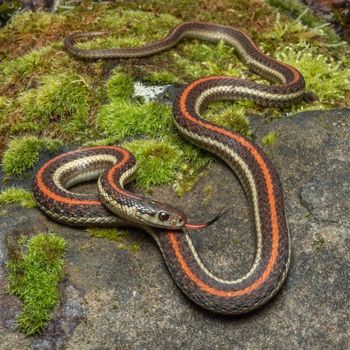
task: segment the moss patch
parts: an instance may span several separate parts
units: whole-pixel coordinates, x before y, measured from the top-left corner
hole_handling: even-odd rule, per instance
[[[333,29],[319,16],[318,17],[314,15],[310,12],[309,8],[304,5],[301,1],[297,0],[267,0],[268,4],[281,10],[287,14],[291,15],[295,18],[297,18],[304,24],[308,27],[313,29],[315,28],[322,27],[325,35],[328,40],[338,42],[339,38],[335,33]]]
[[[161,84],[174,84],[179,82],[179,79],[174,73],[164,70],[165,71],[151,72],[145,78],[145,80],[151,83],[163,85]]]
[[[2,49],[2,51],[6,56],[15,57],[24,53],[34,48],[40,47],[44,41],[50,40],[54,37],[53,33],[65,24],[65,16],[58,14],[54,14],[43,12],[31,13],[30,10],[22,13],[18,13],[12,17],[10,21],[0,32],[0,42]],[[12,41],[12,45],[5,46],[10,41]],[[49,38],[47,34],[49,32],[51,34]]]
[[[9,188],[5,190],[0,192],[0,205],[5,205],[18,203],[22,205],[23,207],[30,208],[36,207],[36,201],[34,197],[33,193],[32,193],[20,188]]]
[[[43,78],[42,83],[38,88],[30,90],[21,94],[18,99],[19,104],[24,116],[20,124],[14,126],[12,130],[21,131],[41,131],[47,128],[50,123],[60,123],[63,130],[72,133],[76,133],[86,125],[87,114],[88,110],[88,87],[86,82],[78,75],[67,73],[63,73],[57,76],[47,76]]]
[[[29,336],[42,330],[49,319],[53,309],[59,302],[58,286],[63,276],[63,259],[66,246],[65,240],[57,235],[52,233],[42,233],[36,235],[29,239],[21,239],[18,243],[20,246],[17,252],[12,251],[8,265],[9,277],[9,291],[22,299],[23,303],[23,309],[17,321],[22,330]]]
[[[106,89],[107,95],[110,100],[121,98],[131,99],[133,95],[134,91],[134,85],[133,81],[129,76],[119,69],[116,69],[111,75],[108,80],[106,85]]]
[[[10,61],[7,61],[1,64],[0,65],[0,69],[2,70],[1,81],[2,84],[12,84],[16,82],[16,80],[22,79],[23,80],[29,77],[34,74],[37,75],[51,62],[47,59],[50,54],[52,48],[49,46],[34,50],[33,50],[26,54]]]
[[[175,169],[179,168],[179,165],[182,153],[175,145],[167,141],[147,140],[137,140],[124,144],[124,147],[134,154],[136,158],[138,166],[138,175],[136,179],[138,186],[147,190],[154,186],[169,183],[173,178]]]
[[[172,128],[171,111],[170,107],[165,105],[154,102],[149,102],[141,104],[122,99],[113,99],[110,103],[102,107],[97,117],[97,123],[98,127],[102,132],[102,136],[111,138],[115,142],[120,140],[127,136],[147,135],[151,137],[166,133],[168,131]]]
[[[302,72],[307,83],[308,90],[313,92],[317,96],[317,101],[312,105],[304,105],[302,109],[308,109],[323,108],[339,106],[342,100],[347,100],[350,92],[350,62],[337,62],[331,57],[324,56],[319,54],[316,49],[305,47],[306,48],[301,48],[297,51],[291,47],[287,46],[277,54],[277,57],[285,62],[297,67]],[[300,110],[301,107],[295,106],[292,110]],[[342,95],[339,97],[339,91],[342,91]]]
[[[261,140],[263,144],[268,145],[272,145],[276,143],[277,139],[277,133],[272,131],[264,136]]]
[[[204,114],[207,119],[215,123],[229,128],[242,134],[242,135],[249,136],[251,135],[249,120],[247,117],[247,113],[252,109],[253,104],[249,101],[239,101],[234,103],[230,102],[220,102],[212,103]]]
[[[88,228],[87,231],[90,237],[100,238],[104,238],[118,243],[116,245],[117,249],[122,250],[126,249],[130,251],[131,252],[135,253],[140,251],[140,246],[137,244],[133,244],[127,243],[125,238],[127,237],[128,233],[129,232],[125,230],[121,230],[114,228],[97,228],[91,227],[93,228]]]
[[[24,137],[16,139],[10,141],[8,148],[4,155],[3,160],[3,167],[5,176],[16,175],[20,175],[25,171],[33,167],[37,163],[39,156],[39,151],[46,147],[49,151],[53,151],[57,150],[60,145],[60,142],[56,140],[46,139],[40,139],[36,137],[32,136],[24,136]]]
[[[128,74],[117,69],[106,82],[107,94],[111,101],[101,108],[97,116],[97,125],[104,139],[101,143],[114,143],[130,137],[145,135],[149,138],[124,143],[123,146],[131,151],[137,159],[138,169],[136,181],[138,187],[147,190],[154,186],[170,183],[175,180],[175,188],[179,194],[189,189],[194,182],[198,171],[208,162],[208,157],[204,157],[201,151],[185,143],[178,134],[173,124],[170,107],[156,102],[141,102],[133,99],[133,82]]]
[[[124,230],[119,230],[115,228],[98,228],[92,227],[87,229],[87,231],[90,237],[103,238],[118,242],[121,242],[128,233]]]

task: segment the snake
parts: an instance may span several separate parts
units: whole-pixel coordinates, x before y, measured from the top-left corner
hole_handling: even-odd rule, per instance
[[[162,39],[139,47],[100,49],[91,50],[79,48],[75,43],[102,35],[107,32],[75,32],[65,38],[64,45],[68,52],[78,59],[123,59],[150,56],[172,48],[185,39],[194,39],[212,42],[222,41],[233,47],[241,60],[249,69],[269,82],[265,84],[256,81],[227,76],[209,76],[198,79],[183,86],[173,101],[173,121],[180,134],[195,145],[212,153],[224,161],[237,177],[245,192],[254,222],[256,237],[255,257],[247,273],[236,279],[227,279],[210,271],[202,261],[189,234],[189,230],[207,226],[218,217],[205,224],[189,224],[182,212],[168,204],[160,203],[150,198],[144,198],[127,191],[124,186],[132,177],[135,167],[134,159],[130,153],[117,146],[99,146],[80,149],[59,155],[43,165],[36,175],[34,192],[41,209],[55,220],[74,225],[134,225],[142,227],[153,237],[160,249],[166,264],[175,282],[185,295],[202,308],[218,314],[237,315],[248,313],[264,305],[279,291],[287,276],[291,258],[291,242],[286,217],[282,185],[277,171],[264,151],[252,140],[230,129],[211,122],[201,117],[208,104],[214,101],[250,99],[263,106],[285,107],[300,102],[305,94],[305,82],[303,76],[296,68],[268,56],[261,51],[250,37],[241,30],[229,26],[200,22],[185,22],[175,27]],[[70,187],[80,182],[98,178],[99,194],[79,194],[71,191]]]

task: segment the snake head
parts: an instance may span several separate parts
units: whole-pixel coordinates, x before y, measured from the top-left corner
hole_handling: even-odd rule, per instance
[[[166,203],[161,202],[145,197],[140,202],[140,206],[135,214],[139,220],[143,222],[143,224],[149,225],[154,227],[172,229],[180,229],[184,227],[186,223],[187,219],[186,215],[180,210]]]
[[[148,208],[142,212],[139,212],[139,217],[143,219],[147,225],[155,227],[171,229],[176,229],[199,230],[209,226],[218,220],[218,219],[226,212],[222,210],[216,215],[212,218],[206,222],[202,223],[187,223],[187,216],[180,210],[168,204],[156,201],[152,199],[145,198],[143,202],[143,208]]]

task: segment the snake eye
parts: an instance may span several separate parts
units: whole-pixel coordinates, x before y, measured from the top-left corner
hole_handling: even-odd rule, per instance
[[[158,216],[161,221],[167,221],[170,217],[170,215],[168,213],[164,212],[159,212]]]

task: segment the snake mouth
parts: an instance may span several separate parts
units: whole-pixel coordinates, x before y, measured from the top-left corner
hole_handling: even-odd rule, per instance
[[[185,229],[190,230],[199,230],[208,227],[217,221],[222,216],[226,213],[226,210],[221,209],[219,213],[214,216],[213,218],[208,221],[204,223],[193,224],[191,223],[186,223],[184,226]]]

